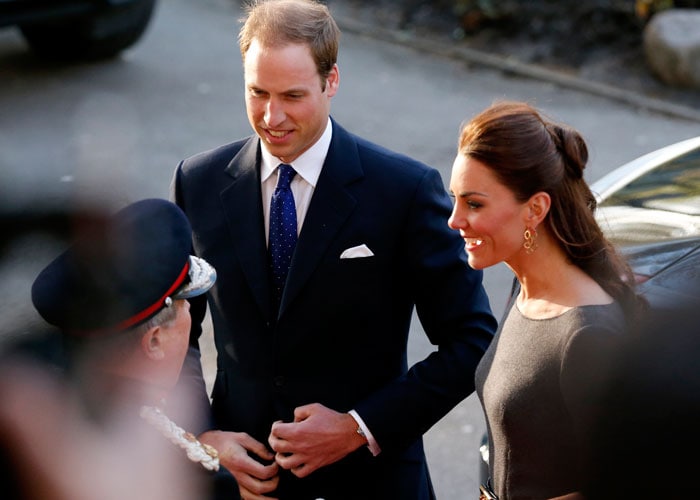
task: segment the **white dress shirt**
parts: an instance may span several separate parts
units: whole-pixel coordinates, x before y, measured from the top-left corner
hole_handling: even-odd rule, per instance
[[[316,143],[291,163],[297,174],[289,185],[294,197],[297,214],[297,234],[299,234],[323,165],[330,145],[332,133],[332,126],[329,118],[325,131]],[[269,153],[263,144],[261,150],[262,156],[261,173],[262,200],[263,204],[266,238],[269,232],[269,218],[271,199],[277,184],[279,175],[277,167],[283,161]]]

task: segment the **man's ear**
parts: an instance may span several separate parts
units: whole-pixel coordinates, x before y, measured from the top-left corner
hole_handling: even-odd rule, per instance
[[[162,329],[158,326],[154,326],[147,330],[147,331],[143,336],[141,340],[141,348],[144,355],[150,359],[157,360],[163,359],[165,354],[163,348]]]
[[[339,85],[339,71],[338,66],[339,65],[335,64],[329,73],[328,77],[326,79],[326,90],[328,97],[333,97],[336,93],[338,89]]]
[[[528,206],[527,219],[528,227],[536,228],[544,219],[549,211],[551,206],[551,196],[547,193],[542,191],[536,193],[529,199],[527,204]]]

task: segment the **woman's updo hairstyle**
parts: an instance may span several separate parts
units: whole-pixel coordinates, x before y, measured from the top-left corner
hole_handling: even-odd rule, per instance
[[[631,299],[633,278],[629,268],[605,237],[594,216],[596,200],[584,178],[584,172],[588,159],[588,148],[580,133],[569,126],[550,120],[532,106],[524,102],[503,101],[495,103],[462,126],[459,138],[458,153],[477,160],[488,168],[504,186],[513,192],[516,199],[522,204],[537,192],[547,192],[551,199],[551,207],[543,223],[571,261],[598,282],[609,294],[618,299]]]

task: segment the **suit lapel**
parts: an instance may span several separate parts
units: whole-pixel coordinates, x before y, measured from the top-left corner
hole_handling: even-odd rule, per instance
[[[348,191],[346,186],[350,183],[362,178],[363,174],[357,151],[357,146],[352,136],[333,121],[333,138],[308,210],[291,264],[287,283],[283,293],[280,309],[280,315],[284,312],[285,308],[301,290],[325,254],[330,243],[355,208],[357,201]]]
[[[224,213],[233,241],[234,252],[241,265],[241,270],[245,277],[259,307],[266,315],[270,315],[270,290],[267,259],[267,250],[263,216],[258,147],[257,137],[252,137],[226,167],[226,172],[233,177],[233,182],[220,193]]]

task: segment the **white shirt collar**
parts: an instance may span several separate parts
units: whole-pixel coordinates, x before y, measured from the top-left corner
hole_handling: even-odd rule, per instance
[[[292,165],[299,176],[312,186],[315,187],[330,146],[332,134],[332,123],[329,117],[325,131],[315,144],[292,162]],[[265,182],[267,178],[271,175],[280,163],[284,163],[276,156],[272,156],[263,144],[261,147],[262,158],[261,169],[261,182]]]

